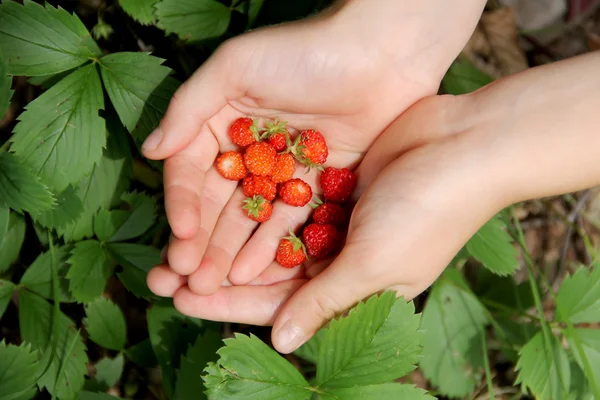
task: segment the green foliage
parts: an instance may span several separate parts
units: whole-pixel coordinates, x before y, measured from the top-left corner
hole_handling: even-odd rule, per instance
[[[199,378],[209,362],[215,362],[217,359],[217,352],[222,344],[221,336],[217,333],[212,331],[207,331],[196,339],[195,343],[189,347],[187,352],[181,356],[180,367],[177,372],[176,383],[174,394],[174,398],[178,400],[198,400],[205,399],[203,382]]]
[[[160,0],[119,0],[119,4],[128,15],[141,24],[146,25],[153,24],[156,20],[154,13],[154,5]]]
[[[13,212],[8,213],[8,223],[4,234],[0,235],[0,273],[6,271],[18,258],[24,239],[26,226],[24,218],[20,215]],[[0,206],[0,215],[2,212],[3,207]]]
[[[569,318],[573,323],[588,322],[600,322],[600,265],[596,264],[593,270],[586,267],[580,267],[573,276],[568,276],[564,281],[560,289],[557,297],[557,301],[561,306],[561,310],[567,315],[561,315],[561,318]]]
[[[473,92],[492,82],[493,78],[483,72],[463,57],[459,57],[451,66],[442,81],[442,87],[446,93],[454,95],[459,95]]]
[[[216,0],[163,0],[156,5],[156,11],[158,18],[158,26],[166,31],[166,33],[176,33],[181,39],[194,42],[221,36],[225,33],[229,25],[231,16],[231,12],[229,8]]]
[[[126,340],[126,324],[124,316],[119,307],[107,299],[101,297],[91,303],[88,303],[85,308],[86,313],[85,324],[86,328],[91,340],[106,348],[114,350],[120,350],[124,348]]]
[[[95,240],[85,240],[77,243],[71,252],[71,256],[68,261],[71,266],[67,275],[69,282],[69,289],[78,302],[89,302],[99,297],[102,293],[109,277],[112,275],[114,267],[107,255],[101,243]]]
[[[15,286],[12,282],[4,280],[0,280],[0,320],[6,310],[13,294]]]
[[[69,291],[69,283],[67,280],[67,272],[69,269],[68,259],[70,250],[68,246],[62,246],[55,249],[54,254],[50,251],[40,254],[33,263],[27,268],[19,283],[25,287],[25,288],[49,300],[53,299],[53,292],[52,285],[53,281],[52,270],[52,262],[56,262],[58,273],[57,277],[59,290],[58,297],[61,302],[72,302],[75,300]]]
[[[499,276],[506,276],[511,275],[518,269],[517,252],[513,246],[511,236],[505,231],[506,225],[500,219],[494,218],[485,224],[467,243],[466,248],[471,255],[480,262],[488,269]]]
[[[105,391],[117,384],[123,372],[124,364],[124,358],[122,354],[119,354],[113,359],[107,357],[103,358],[94,365],[95,374],[93,378],[86,382],[85,388],[94,391]]]
[[[27,398],[31,398],[35,393],[35,373],[38,367],[37,353],[32,350],[30,344],[23,344],[20,346],[10,345],[6,345],[5,341],[0,341],[0,400],[5,400]]]
[[[7,66],[6,60],[0,55],[0,121],[7,111],[10,105],[10,101],[13,94],[13,90],[11,90],[12,82],[12,77],[8,75]]]

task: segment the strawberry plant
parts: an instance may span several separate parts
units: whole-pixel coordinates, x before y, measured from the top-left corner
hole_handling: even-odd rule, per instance
[[[600,399],[600,269],[594,259],[565,267],[558,286],[529,251],[524,225],[515,208],[507,209],[488,222],[471,238],[431,289],[410,303],[387,292],[372,296],[326,326],[292,355],[282,357],[269,345],[267,329],[201,320],[178,313],[171,300],[155,297],[145,284],[148,271],[161,260],[160,251],[170,235],[164,209],[160,163],[144,160],[138,149],[162,117],[176,88],[204,61],[221,41],[251,28],[295,19],[322,9],[328,2],[310,0],[283,2],[256,0],[128,0],[53,4],[4,0],[0,5],[0,133],[0,400],[40,398],[106,400],[115,398],[186,399],[374,399],[485,398]],[[219,170],[227,179],[241,180],[246,197],[244,212],[259,223],[270,217],[272,200],[279,194],[287,203],[302,207],[315,200],[314,225],[302,234],[282,238],[276,260],[290,268],[304,261],[307,252],[322,256],[337,251],[338,227],[347,223],[345,203],[357,184],[351,171],[326,168],[321,176],[326,202],[313,198],[309,184],[293,177],[296,159],[311,167],[320,167],[329,153],[321,132],[307,130],[293,143],[283,121],[271,121],[261,133],[251,119],[241,119],[229,135],[246,147],[243,153],[227,152],[218,160]],[[492,80],[460,57],[450,68],[442,84],[445,93],[467,94]],[[562,222],[575,230],[586,253],[596,254],[591,237],[568,216]],[[578,201],[575,196],[566,196],[567,205]]]

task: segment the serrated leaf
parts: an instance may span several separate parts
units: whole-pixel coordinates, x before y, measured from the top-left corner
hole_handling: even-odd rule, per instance
[[[101,55],[100,50],[83,24],[76,15],[72,15],[63,9],[53,7],[47,3],[46,8],[31,1],[25,1],[23,6],[15,2],[5,0],[0,7],[0,50],[8,61],[8,72],[13,75],[38,76],[58,73],[81,65],[87,61]]]
[[[67,274],[69,281],[69,288],[75,298],[78,302],[89,302],[99,297],[103,292],[109,277],[113,274],[114,266],[109,260],[101,243],[94,240],[86,240],[88,241],[77,242],[68,261],[71,266]]]
[[[208,375],[204,379],[207,390],[207,394],[210,399],[230,399],[239,398],[241,392],[246,400],[258,399],[263,400],[290,399],[309,399],[312,394],[310,387],[300,372],[291,364],[254,335],[248,336],[235,333],[235,339],[224,339],[225,346],[219,349],[218,353],[220,357],[217,363],[218,369],[207,368]]]
[[[594,382],[600,382],[600,330],[589,328],[578,328],[571,332],[568,330],[565,331],[565,337],[569,343],[569,347],[577,363],[583,371],[584,369],[584,364],[575,344],[575,338],[571,335],[573,333],[579,337],[577,338],[580,342],[586,357],[593,371]],[[592,379],[588,378],[591,383]]]
[[[56,196],[57,203],[55,207],[42,213],[32,214],[32,216],[37,223],[46,228],[59,228],[73,222],[81,215],[84,210],[83,205],[72,186],[68,186],[67,189],[60,194]]]
[[[328,389],[389,382],[403,376],[414,369],[421,351],[420,344],[423,335],[419,330],[420,317],[414,314],[414,305],[401,300],[397,302],[394,292],[387,292],[378,297],[374,295],[364,303],[360,303],[350,311],[348,317],[332,321],[326,330],[320,350],[317,366],[317,384]]]
[[[81,68],[72,73],[26,106],[26,111],[19,116],[19,121],[14,130],[11,151],[22,157],[26,165],[56,192],[62,192],[70,184],[75,184],[86,174],[90,173],[95,163],[99,161],[106,143],[106,129],[104,120],[98,114],[104,107],[103,92],[96,66],[92,64]]]
[[[49,300],[53,300],[52,277],[52,269],[53,255],[51,251],[48,251],[39,255],[36,259],[27,269],[19,283],[29,290]],[[69,283],[66,277],[69,267],[68,262],[70,247],[63,246],[55,248],[54,253],[56,260],[59,282],[59,298],[61,302],[73,302],[75,300],[68,290]]]
[[[7,345],[3,340],[0,343],[0,400],[11,400],[20,398],[26,395],[30,398],[36,393],[35,382],[35,373],[38,367],[38,356],[35,351],[31,349],[31,345],[23,343],[21,346]]]
[[[492,82],[493,78],[488,75],[463,58],[459,58],[452,64],[442,81],[442,87],[446,93],[454,95],[460,95],[470,93]]]
[[[0,206],[0,244],[8,231],[10,215],[10,210],[8,207],[4,206]]]
[[[152,24],[156,21],[156,17],[154,14],[154,5],[160,0],[119,0],[119,3],[125,12],[130,16],[136,21],[144,25]]]
[[[492,272],[500,276],[505,276],[512,275],[518,268],[517,251],[512,245],[512,239],[509,234],[505,231],[505,225],[500,219],[494,218],[485,224],[466,244],[466,248],[470,254]]]
[[[55,74],[44,75],[32,77],[27,80],[28,83],[35,86],[41,86],[45,89],[48,89],[53,86],[61,80],[72,72],[74,71],[71,69]]]
[[[17,211],[38,212],[48,210],[54,206],[55,200],[52,194],[36,175],[14,155],[6,152],[0,152],[0,205],[4,205]]]
[[[551,399],[560,399],[567,398],[570,384],[570,373],[568,357],[565,351],[556,337],[551,336],[550,341],[547,345],[542,331],[540,332],[527,343],[521,350],[519,354],[520,358],[516,366],[518,373],[516,384],[520,383],[527,388],[534,394],[535,398],[540,400]]]
[[[0,279],[0,319],[1,319],[10,301],[14,291],[15,286],[12,282]]]
[[[158,361],[155,356],[154,351],[151,344],[149,339],[146,339],[128,348],[124,352],[125,356],[131,361],[135,363],[139,366],[146,368],[153,368],[157,365]]]
[[[146,281],[147,275],[151,268],[160,263],[160,250],[150,246],[130,243],[108,243],[107,248],[116,263],[122,266],[122,271],[116,274],[128,290],[137,296],[146,298],[154,296],[148,287]]]
[[[524,345],[541,330],[538,326],[522,322],[517,322],[505,317],[497,316],[494,320],[493,325],[496,337],[506,358],[516,363],[518,356],[518,350]]]
[[[412,385],[395,383],[385,383],[383,384],[361,386],[344,388],[330,389],[325,390],[325,394],[332,396],[332,399],[347,400],[357,399],[366,400],[398,399],[409,400],[432,400],[435,398],[425,393],[427,392]],[[328,399],[327,395],[322,398]]]
[[[103,347],[113,350],[120,350],[124,348],[126,340],[126,326],[125,319],[122,312],[118,306],[102,296],[93,302],[86,305],[86,317],[84,321],[86,328],[91,340]]]
[[[10,101],[14,92],[11,88],[12,84],[12,76],[8,76],[8,69],[5,57],[0,54],[0,120],[2,120],[10,105]]]
[[[208,331],[197,338],[193,346],[190,346],[185,356],[181,356],[180,368],[177,372],[176,384],[174,395],[174,399],[179,400],[197,400],[206,399],[204,392],[205,388],[202,379],[199,379],[208,362],[215,362],[217,359],[217,351],[222,344],[221,336],[217,332]]]
[[[8,228],[7,233],[0,238],[0,272],[6,271],[18,258],[25,236],[26,224],[24,219],[21,215],[11,212],[9,215]]]
[[[499,277],[486,268],[478,268],[474,290],[475,294],[479,297],[481,302],[485,304],[490,310],[497,311],[505,311],[514,310],[524,312],[533,307],[535,303],[529,282],[523,282],[518,284],[512,277]]]
[[[118,354],[114,359],[106,357],[103,358],[94,365],[95,374],[93,378],[86,382],[85,389],[93,391],[105,391],[115,386],[120,379],[123,371],[124,363],[124,358],[122,354]]]
[[[419,364],[425,376],[438,388],[440,392],[451,397],[462,397],[472,392],[479,380],[483,363],[480,335],[485,334],[484,329],[487,319],[486,311],[469,289],[460,272],[454,269],[447,269],[434,286],[428,298],[422,317],[421,329],[425,331],[423,343],[423,358]]]
[[[590,389],[589,381],[585,377],[584,373],[577,363],[571,360],[570,366],[571,380],[571,385],[568,400],[594,400],[594,397]]]
[[[325,329],[320,329],[314,336],[296,350],[294,352],[295,355],[302,358],[316,365],[318,360],[320,350],[326,331]]]
[[[565,278],[559,290],[556,300],[558,304],[557,310],[560,310],[567,315],[559,315],[563,320],[568,318],[574,323],[586,323],[600,322],[600,265],[594,265],[593,270],[582,265],[572,276],[570,275]]]
[[[231,16],[231,10],[223,4],[215,0],[164,0],[156,5],[156,13],[158,20],[157,26],[166,31],[167,34],[176,33],[181,39],[194,42],[218,37],[222,35],[226,32],[230,22]]]
[[[38,378],[37,383],[40,388],[46,388],[50,393],[55,395],[59,398],[73,398],[78,391],[82,388],[87,370],[86,364],[88,360],[85,350],[85,346],[81,337],[75,329],[72,321],[61,312],[57,320],[58,326],[58,338],[54,337],[54,330],[52,318],[52,307],[45,299],[23,289],[19,294],[19,323],[21,336],[24,341],[31,343],[32,347],[42,352],[37,375],[45,371],[47,365],[51,355],[52,341],[57,340],[56,350],[49,367],[43,375]]]
[[[123,194],[122,199],[131,206],[129,211],[120,210],[108,211],[102,210],[98,215],[95,224],[95,233],[101,241],[115,242],[123,241],[140,236],[150,228],[154,223],[156,219],[156,205],[153,199],[141,193],[134,192]]]

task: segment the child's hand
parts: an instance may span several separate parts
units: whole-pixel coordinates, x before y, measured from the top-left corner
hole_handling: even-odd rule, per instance
[[[458,1],[429,0],[420,2],[391,0],[348,0],[323,15],[298,22],[255,31],[227,42],[177,91],[160,126],[144,144],[143,152],[150,159],[165,159],[165,206],[173,234],[168,253],[168,264],[177,274],[186,275],[190,289],[199,294],[213,294],[227,277],[233,284],[247,284],[259,275],[272,261],[280,238],[305,221],[310,211],[308,207],[296,208],[277,202],[270,220],[259,227],[240,213],[242,195],[235,182],[224,180],[213,166],[217,153],[233,148],[226,132],[228,125],[239,116],[278,117],[297,129],[315,128],[323,132],[330,148],[329,165],[343,167],[356,165],[377,136],[399,113],[424,96],[434,94],[445,71],[471,34],[485,2],[481,0],[469,0],[469,7]],[[168,292],[158,280],[150,284],[159,294]]]

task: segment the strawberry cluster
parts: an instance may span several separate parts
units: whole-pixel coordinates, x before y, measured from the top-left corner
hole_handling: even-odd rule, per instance
[[[296,139],[292,137],[284,121],[266,121],[265,127],[261,127],[251,118],[243,117],[235,120],[229,128],[229,136],[233,143],[241,147],[242,151],[229,151],[221,154],[217,160],[217,169],[224,178],[241,182],[245,199],[241,205],[250,219],[259,222],[265,222],[270,218],[273,210],[273,202],[277,196],[286,204],[297,207],[307,206],[313,196],[313,191],[309,184],[299,178],[293,178],[297,162],[309,168],[321,170],[320,183],[325,203],[318,199],[311,206],[314,210],[311,223],[304,227],[301,239],[290,230],[290,235],[281,239],[276,255],[277,262],[284,267],[291,268],[306,261],[307,256],[317,260],[331,256],[339,250],[342,239],[342,231],[347,225],[347,213],[342,204],[349,200],[356,185],[356,176],[347,169],[339,169],[331,167],[323,168],[328,156],[328,147],[322,134],[316,130],[307,130],[300,132]]]

